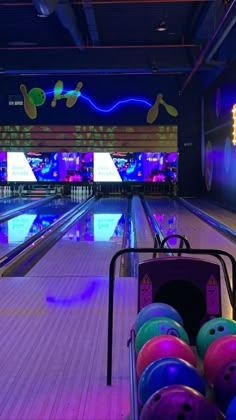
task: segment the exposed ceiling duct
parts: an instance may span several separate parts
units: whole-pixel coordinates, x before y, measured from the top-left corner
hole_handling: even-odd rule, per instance
[[[33,0],[34,6],[35,4],[36,9],[41,16],[48,16],[54,12],[57,16],[64,28],[68,30],[76,46],[78,46],[81,51],[84,45],[83,39],[80,31],[78,27],[77,20],[74,11],[70,2],[70,0]]]
[[[232,0],[225,13],[218,24],[218,25],[201,52],[194,65],[190,74],[188,75],[183,84],[179,93],[182,94],[192,79],[194,75],[198,70],[204,61],[208,62],[212,56],[218,49],[225,38],[235,25],[236,0]]]
[[[79,47],[80,50],[82,50],[84,45],[83,39],[80,31],[78,27],[76,17],[71,4],[69,0],[59,0],[55,11],[56,14],[61,23],[69,32],[74,41],[75,45]]]
[[[32,0],[35,7],[39,15],[43,17],[47,17],[48,16],[54,12],[58,2],[58,0]]]
[[[98,32],[96,20],[93,6],[90,0],[83,0],[82,2],[85,16],[87,21],[88,29],[91,39],[93,45],[100,45],[100,41]]]

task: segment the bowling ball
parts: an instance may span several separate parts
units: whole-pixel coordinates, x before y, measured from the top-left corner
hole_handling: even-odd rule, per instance
[[[228,420],[235,420],[236,418],[236,395],[231,401],[228,407],[226,412],[226,416],[225,419]]]
[[[44,104],[46,100],[46,96],[44,91],[40,88],[34,88],[29,91],[28,96],[31,103],[36,106],[40,106]]]
[[[214,391],[216,402],[219,407],[221,411],[226,412],[228,406],[233,397],[236,396],[236,359],[227,363],[217,372],[214,383]]]
[[[140,420],[214,420],[223,420],[224,416],[220,412],[217,407],[198,392],[189,387],[181,385],[171,385],[163,388],[152,395],[145,404],[141,412]]]
[[[188,386],[196,390],[205,396],[205,382],[199,371],[194,367],[186,361],[179,358],[171,357],[166,357],[155,361],[149,365],[147,367],[142,374],[138,386],[138,396],[140,404],[143,406],[153,393],[164,387],[172,385],[183,385]]]
[[[154,318],[148,321],[144,324],[142,326],[139,330],[137,334],[135,344],[137,354],[144,344],[150,339],[156,336],[161,335],[170,335],[175,336],[179,338],[189,344],[189,339],[187,334],[183,327],[179,323],[169,318],[162,317],[158,318]]]
[[[197,335],[196,339],[196,343],[197,349],[199,356],[203,359],[207,349],[213,341],[222,336],[232,334],[236,334],[236,322],[232,320],[223,317],[219,317],[210,320],[203,325],[200,329]]]
[[[225,365],[229,362],[236,359],[236,335],[226,335],[215,340],[208,348],[205,354],[203,363],[204,369],[205,374],[209,382],[214,385],[215,380],[217,375],[223,367]]]
[[[191,365],[196,366],[196,361],[195,356],[190,346],[183,341],[177,337],[169,335],[161,335],[152,338],[144,344],[139,353],[137,357],[136,368],[138,377],[140,377],[143,372],[148,365],[154,361],[164,357],[175,357],[183,359],[190,363]]]
[[[170,318],[176,321],[183,326],[183,321],[176,309],[169,305],[164,303],[162,303],[156,302],[158,303],[154,303],[147,305],[143,308],[141,310],[138,314],[135,321],[135,331],[137,335],[137,333],[143,324],[153,318],[161,317],[165,317]]]

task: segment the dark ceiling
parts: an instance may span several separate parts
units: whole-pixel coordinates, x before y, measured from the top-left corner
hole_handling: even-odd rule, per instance
[[[199,70],[203,72],[223,68],[236,57],[236,0],[230,2],[198,0],[145,0],[74,0],[0,0],[0,74],[34,74],[113,73],[124,74],[128,73],[153,74],[173,73],[193,76]],[[158,31],[159,24],[166,27],[165,31]]]

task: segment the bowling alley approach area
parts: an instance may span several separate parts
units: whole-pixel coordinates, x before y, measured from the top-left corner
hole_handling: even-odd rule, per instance
[[[0,5],[0,420],[236,420],[236,47],[236,0],[1,0]]]

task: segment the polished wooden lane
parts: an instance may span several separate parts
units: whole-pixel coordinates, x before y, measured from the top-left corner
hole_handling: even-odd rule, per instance
[[[114,338],[114,355],[113,384],[110,388],[106,386],[107,308],[108,277],[64,277],[28,277],[24,279],[14,278],[3,279],[0,283],[0,299],[1,311],[0,326],[1,330],[0,341],[0,362],[1,366],[0,387],[0,418],[9,420],[38,419],[85,419],[90,420],[121,419],[128,415],[129,409],[129,378],[127,340],[130,328],[136,315],[136,280],[131,278],[117,279],[115,289]]]

